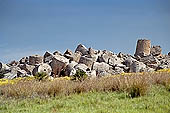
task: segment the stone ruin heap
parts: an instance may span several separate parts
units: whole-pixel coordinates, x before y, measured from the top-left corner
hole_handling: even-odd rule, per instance
[[[97,50],[90,48],[87,49],[85,46],[80,44],[76,49],[75,52],[70,51],[72,50],[67,49],[64,54],[61,54],[61,53],[57,51],[53,53],[47,52],[42,56],[38,55],[33,55],[28,57],[24,57],[18,61],[13,61],[7,64],[4,64],[0,62],[0,71],[1,79],[3,74],[3,78],[12,79],[18,77],[34,76],[36,73],[40,72],[44,72],[53,77],[67,76],[71,76],[75,74],[77,70],[82,70],[87,73],[88,77],[99,77],[109,75],[114,75],[126,72],[126,73],[133,72],[150,72],[155,71],[161,69],[170,68],[170,53],[166,55],[161,54],[162,50],[160,46],[151,46],[151,41],[149,40],[142,39],[137,41],[137,44],[136,51],[134,56],[129,54],[124,54],[120,52],[119,54],[114,54],[113,52],[105,50]]]

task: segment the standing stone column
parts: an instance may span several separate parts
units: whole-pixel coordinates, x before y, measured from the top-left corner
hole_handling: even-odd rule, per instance
[[[143,39],[141,39],[137,41],[136,52],[135,51],[135,56],[140,56],[141,57],[146,56],[150,54],[151,45],[151,41],[149,40]]]

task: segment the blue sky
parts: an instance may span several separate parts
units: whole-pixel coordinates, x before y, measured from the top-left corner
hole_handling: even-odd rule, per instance
[[[150,39],[153,45],[161,45],[164,54],[167,54],[170,50],[170,1],[168,0],[0,0],[0,61],[7,62],[15,59],[17,60],[24,56],[28,56],[34,54],[39,54],[43,55],[46,51],[52,52],[56,50],[63,52],[68,48],[75,50],[76,46],[80,43],[84,44],[85,46],[103,50],[106,49],[114,52],[115,53],[123,52],[126,53],[134,54],[135,50],[136,44],[137,39],[145,38]]]

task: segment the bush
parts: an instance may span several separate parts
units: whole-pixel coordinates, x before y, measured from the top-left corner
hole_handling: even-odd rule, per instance
[[[0,79],[5,77],[5,75],[0,73]]]
[[[81,81],[85,80],[88,76],[89,75],[85,74],[87,73],[82,70],[77,70],[75,75],[73,75],[72,80],[76,80]]]
[[[35,74],[35,78],[40,81],[41,80],[42,80],[48,77],[47,73],[43,72],[37,72],[39,73]]]

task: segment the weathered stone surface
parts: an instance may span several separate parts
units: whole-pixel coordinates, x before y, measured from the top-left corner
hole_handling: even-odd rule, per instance
[[[50,62],[51,69],[52,67],[52,71],[55,77],[55,75],[60,75],[61,72],[64,68],[65,70],[65,68],[69,63],[69,59],[65,58],[64,56],[56,55],[53,57],[51,64]]]
[[[83,56],[89,58],[93,60],[93,62],[96,62],[98,59],[98,55],[96,54],[92,54],[90,55],[91,54]]]
[[[21,70],[19,67],[13,66],[14,67],[10,67],[11,73],[13,74],[17,74],[18,71]]]
[[[116,56],[120,58],[126,57],[125,56],[122,52],[118,52],[120,53]]]
[[[22,64],[28,64],[29,62],[29,58],[28,57],[24,57],[20,59],[19,63]]]
[[[99,52],[98,51],[92,48],[89,48],[88,51],[89,55],[95,55]]]
[[[115,55],[114,55],[108,59],[108,64],[114,66],[121,64],[123,62],[120,58]]]
[[[43,63],[43,57],[39,55],[31,55],[33,56],[29,56],[29,65],[38,65],[42,63]]]
[[[128,73],[130,71],[130,67],[124,67],[124,72]]]
[[[10,67],[5,64],[1,62],[0,63],[0,74],[4,74],[10,72]]]
[[[137,62],[132,62],[132,64],[130,66],[130,72],[140,72],[139,65],[139,63]]]
[[[77,71],[75,70],[77,69],[73,68],[70,73],[70,77],[71,76],[75,75]]]
[[[160,60],[160,64],[157,68],[156,70],[163,69],[170,68],[170,57],[166,57],[168,56],[164,57],[165,58]]]
[[[112,52],[104,50],[103,52],[104,53],[100,55],[102,56],[99,56],[97,61],[99,62],[103,62],[108,63],[110,58],[112,58],[113,54]]]
[[[124,64],[128,67],[130,67],[131,64],[132,66],[133,60],[130,58],[129,58],[125,60]]]
[[[108,71],[110,67],[107,63],[101,62],[102,63],[95,62],[93,65],[92,69],[98,71],[99,70],[103,70]]]
[[[124,73],[124,69],[120,67],[115,67],[115,74],[119,74]],[[112,75],[113,75],[113,74],[112,73]]]
[[[104,54],[102,50],[98,50],[97,53],[98,56],[102,56],[100,55]]]
[[[3,78],[8,79],[13,79],[19,77],[24,77],[31,76],[30,74],[29,76],[25,70],[21,70],[19,67],[14,67],[16,66],[12,67],[11,66],[11,71],[5,74],[4,73],[5,77]]]
[[[73,57],[73,61],[78,62],[79,62],[80,58],[82,54],[79,52],[75,52],[77,53],[74,53]]]
[[[91,78],[96,78],[97,77],[96,72],[95,70],[91,70],[90,72],[87,72],[87,75]]]
[[[161,64],[166,65],[170,65],[170,57],[166,57],[168,58],[162,59],[160,60]]]
[[[148,56],[141,58],[139,61],[144,63],[145,64],[149,67],[157,69],[155,68],[158,67],[159,64],[160,66],[160,61],[156,58],[158,57],[151,56]]]
[[[73,52],[69,49],[67,49],[64,54],[65,56],[65,54],[72,55],[73,55]]]
[[[47,51],[47,53],[46,51],[43,57],[43,62],[46,63],[50,63],[52,61],[53,55],[52,53],[51,55],[51,53]]]
[[[108,63],[109,59],[109,55],[108,57],[106,54],[102,54],[104,55],[99,56],[97,60],[99,62],[103,62]]]
[[[33,75],[37,75],[35,74],[40,73],[42,72],[45,73],[50,76],[52,71],[52,69],[50,65],[46,63],[42,63],[44,64],[40,64],[39,66],[35,67],[33,71]]]
[[[84,64],[77,64],[74,68],[77,70],[81,70],[85,72],[90,71],[92,69],[88,69],[90,68]]]
[[[7,64],[10,66],[16,66],[20,63],[19,62],[14,60],[9,63]]]
[[[155,69],[148,67],[147,67],[145,71],[147,72],[151,72],[155,71]]]
[[[137,43],[136,49],[135,56],[140,56],[141,57],[146,56],[150,54],[151,42],[150,40],[142,39],[140,40],[138,40]]]
[[[24,70],[18,70],[17,73],[17,77],[24,77],[28,76],[27,72]]]
[[[156,70],[165,69],[166,69],[170,68],[170,65],[164,65],[162,64],[158,66]]]
[[[88,58],[84,56],[81,56],[80,61],[79,59],[79,63],[85,64],[87,66],[91,69],[93,64],[93,59],[92,58]]]
[[[117,74],[116,69],[116,67],[109,67],[111,68],[107,71],[106,75],[107,73],[106,77],[108,75],[113,75]]]
[[[168,54],[170,57],[170,52]]]
[[[13,66],[11,67],[10,68],[10,72],[3,74],[6,76],[3,78],[8,79],[13,79],[17,77],[18,77],[17,74],[19,70],[21,70],[19,67]]]
[[[134,62],[130,65],[130,72],[141,72],[145,71],[146,67],[146,65],[144,63],[136,61],[132,61]]]
[[[127,57],[129,58],[125,59],[124,63],[127,67],[131,67],[129,66],[134,62],[132,61],[136,61],[137,60],[131,57]]]
[[[84,55],[85,57],[90,58],[94,61],[92,62],[96,62],[98,58],[98,56],[100,56],[102,55],[98,53],[98,51],[91,48],[90,47],[88,52],[90,53],[88,55]]]
[[[122,69],[126,68],[126,65],[122,64],[116,64],[115,67],[124,68]]]
[[[79,51],[80,53],[81,51],[82,55],[87,55],[88,54],[88,50],[84,45],[80,44],[79,44],[76,49],[75,52]]]
[[[111,56],[115,54],[111,51],[105,50],[103,50],[103,54],[108,54],[106,55]]]
[[[64,57],[68,59],[69,59],[70,62],[73,61],[74,57],[73,55],[65,54],[64,53]]]
[[[74,61],[70,61],[72,62],[68,64],[65,69],[64,74],[67,76],[71,76],[75,73],[73,72],[77,72],[76,71],[74,68],[78,63]]]
[[[68,58],[71,62],[72,61],[79,62],[81,55],[81,53],[80,52],[76,52],[76,53],[69,55],[71,54],[64,54],[64,57]]]
[[[4,79],[12,79],[17,78],[17,74],[13,74],[9,72],[10,73],[3,74],[5,75]]]
[[[25,64],[20,64],[19,66],[21,70],[24,70],[28,73],[26,74],[32,75],[33,70],[35,67],[36,66]]]
[[[62,56],[61,52],[57,51],[56,50],[53,54],[53,55],[57,55]]]
[[[104,71],[98,71],[100,70],[96,71],[96,76],[99,77],[107,76],[112,75],[108,72]]]
[[[156,56],[161,55],[162,49],[160,46],[152,46],[151,50],[151,54],[154,56]]]
[[[139,66],[140,72],[145,72],[147,67],[146,66],[144,63],[140,62],[139,61]]]
[[[110,74],[108,73],[110,69],[110,67],[107,63],[101,62],[102,63],[96,62],[93,64],[92,70],[95,70],[98,77],[99,76],[104,76]]]
[[[148,64],[146,65],[150,68],[152,68],[156,70],[157,69],[159,65],[157,64]]]

